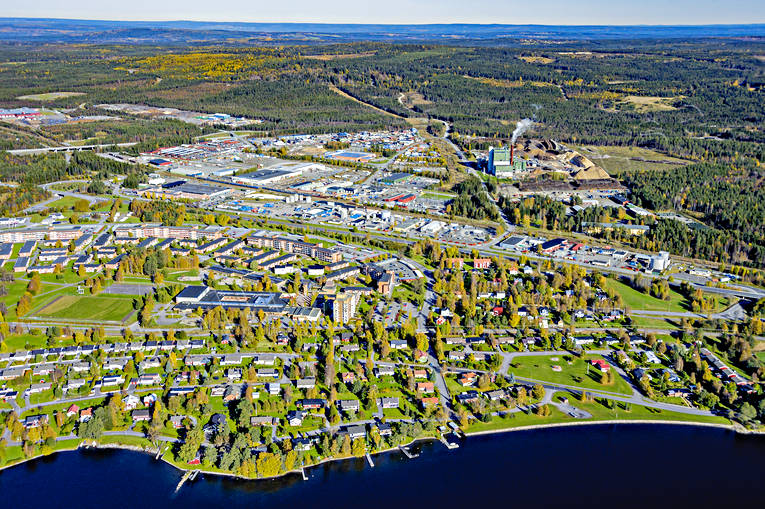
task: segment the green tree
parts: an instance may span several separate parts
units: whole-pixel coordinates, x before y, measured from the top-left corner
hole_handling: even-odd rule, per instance
[[[352,454],[357,457],[360,457],[364,455],[366,451],[366,444],[363,438],[358,438],[353,441],[352,448]]]
[[[281,457],[274,453],[266,452],[258,455],[256,463],[257,472],[260,477],[273,477],[277,475],[281,472]]]

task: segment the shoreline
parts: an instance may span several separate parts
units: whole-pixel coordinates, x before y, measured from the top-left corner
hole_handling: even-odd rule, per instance
[[[732,424],[710,423],[686,421],[660,420],[649,420],[632,419],[628,420],[609,420],[553,423],[528,425],[502,429],[469,432],[465,433],[466,437],[480,436],[513,432],[562,427],[592,426],[616,425],[621,424],[634,425],[638,424],[661,425],[671,425],[718,428],[741,434],[765,434],[765,432],[747,430]]]
[[[748,430],[733,424],[726,424],[663,420],[636,420],[607,420],[583,422],[566,422],[530,425],[501,429],[462,433],[466,440],[471,437],[475,437],[544,429],[571,427],[616,425],[620,424],[633,425],[641,424],[656,425],[670,425],[721,429],[744,435],[765,435],[765,431]],[[363,457],[324,458],[316,463],[267,477],[245,477],[232,472],[220,472],[189,468],[184,468],[166,459],[161,455],[157,459],[183,473],[196,471],[202,474],[214,475],[245,481],[274,480],[291,474],[302,475],[305,470],[325,464],[353,459],[363,459]],[[63,452],[72,452],[81,449],[113,449],[126,450],[156,456],[159,449],[144,448],[137,446],[115,442],[106,444],[90,443],[83,441],[75,447],[55,450],[47,457]],[[440,441],[435,437],[424,437],[415,439],[408,443],[378,451],[368,453],[372,456],[384,454],[399,450],[403,447],[409,447],[420,441],[425,442]],[[46,456],[36,456],[31,458],[26,458],[14,463],[0,466],[0,471],[40,459]]]

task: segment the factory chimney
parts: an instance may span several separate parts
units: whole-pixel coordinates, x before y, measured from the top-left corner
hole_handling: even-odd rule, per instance
[[[513,165],[514,153],[514,145],[515,144],[511,143],[510,148],[510,163],[511,167]]]

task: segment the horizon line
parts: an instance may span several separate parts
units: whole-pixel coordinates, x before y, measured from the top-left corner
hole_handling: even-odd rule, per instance
[[[652,28],[699,27],[722,27],[765,26],[765,21],[734,23],[671,24],[579,24],[509,23],[459,22],[389,23],[343,22],[311,21],[245,21],[202,19],[153,19],[149,20],[135,19],[116,19],[80,18],[76,17],[68,18],[46,17],[0,16],[0,20],[23,20],[80,21],[126,23],[218,23],[226,24],[253,25],[275,24],[284,25],[314,25],[335,26],[339,25],[354,26],[445,26],[479,26],[510,27],[610,27],[633,28],[648,27]],[[751,37],[762,37],[757,34]]]

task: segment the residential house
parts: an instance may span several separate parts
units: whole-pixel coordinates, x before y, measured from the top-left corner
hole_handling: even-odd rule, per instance
[[[326,402],[322,399],[303,399],[298,402],[298,404],[301,408],[305,410],[314,410],[324,408]]]
[[[228,385],[225,389],[222,399],[224,403],[228,403],[237,399],[241,397],[241,390],[239,387],[232,385]]]
[[[435,387],[433,382],[418,382],[416,385],[416,391],[419,393],[430,393],[434,392]]]
[[[132,418],[134,422],[150,421],[151,417],[151,413],[149,409],[137,409],[132,412]]]
[[[288,426],[301,426],[307,414],[305,411],[291,411],[286,415]]]
[[[93,409],[94,408],[90,407],[89,408],[83,409],[80,411],[79,416],[79,422],[82,423],[88,422],[93,416]]]
[[[360,410],[360,402],[354,398],[350,400],[338,400],[337,404],[341,411],[346,413],[357,412]]]
[[[134,410],[140,403],[140,399],[138,397],[131,394],[124,397],[123,400],[123,404],[126,411]]]
[[[316,384],[315,377],[308,377],[306,378],[299,379],[295,381],[296,388],[301,389],[307,389],[314,388]]]
[[[435,397],[425,397],[420,400],[420,405],[423,410],[427,408],[436,406],[439,402],[439,398]]]

